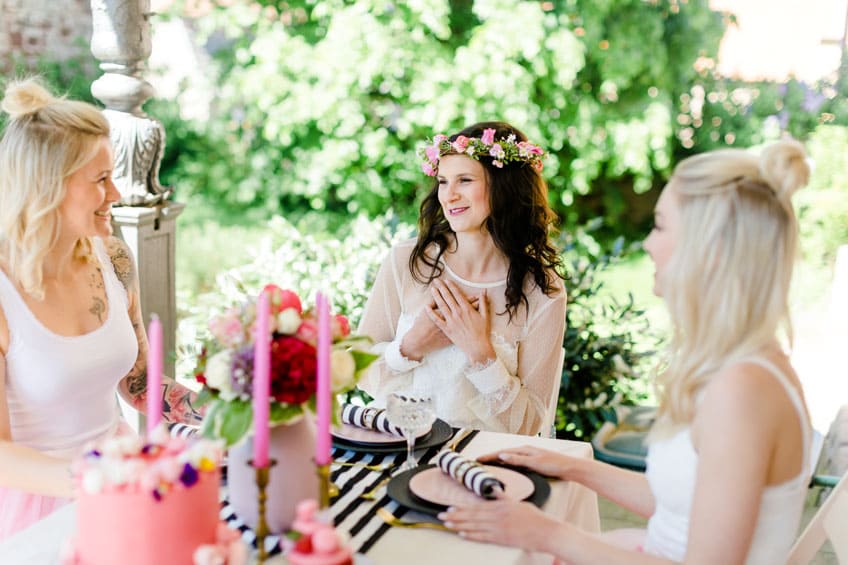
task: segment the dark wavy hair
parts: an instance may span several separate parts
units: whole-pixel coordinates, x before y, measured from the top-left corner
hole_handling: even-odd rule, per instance
[[[556,218],[547,201],[547,185],[539,172],[526,162],[511,162],[500,168],[493,166],[491,157],[481,156],[479,160],[486,172],[491,213],[484,223],[497,248],[508,258],[509,263],[505,295],[507,311],[511,319],[522,302],[527,308],[529,304],[524,291],[524,283],[528,275],[545,294],[550,295],[556,292],[555,277],[561,277],[561,259],[549,236]],[[442,272],[440,259],[448,247],[448,235],[452,232],[438,198],[439,183],[436,177],[430,190],[421,203],[418,224],[418,237],[409,261],[409,267],[414,280],[427,285]],[[452,143],[459,135],[480,138],[485,129],[495,129],[495,141],[514,135],[517,141],[527,141],[526,136],[516,128],[504,122],[481,122],[468,127],[448,138]],[[438,251],[435,257],[427,256],[426,249],[433,243],[437,243]]]

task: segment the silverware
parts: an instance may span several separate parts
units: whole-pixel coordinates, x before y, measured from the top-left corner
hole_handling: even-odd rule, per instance
[[[454,531],[449,528],[439,523],[427,522],[408,522],[397,518],[389,511],[382,507],[376,509],[376,514],[386,523],[394,527],[413,528],[426,528],[444,531]]]
[[[456,450],[460,443],[474,431],[473,429],[460,429],[455,436],[446,449],[450,451],[456,451]]]
[[[346,466],[351,467],[360,467],[376,472],[381,472],[387,469],[391,468],[392,464],[369,464],[362,462],[351,462],[333,461],[332,465]]]

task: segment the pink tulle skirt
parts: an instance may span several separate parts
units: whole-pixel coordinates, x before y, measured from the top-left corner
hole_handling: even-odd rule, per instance
[[[32,494],[19,490],[0,487],[0,541],[4,540],[69,503],[72,499],[54,497]]]

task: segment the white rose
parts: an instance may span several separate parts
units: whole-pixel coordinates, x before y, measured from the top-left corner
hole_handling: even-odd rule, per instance
[[[279,313],[276,318],[277,331],[282,334],[291,335],[297,331],[301,324],[301,317],[295,308],[287,308]]]
[[[221,395],[225,400],[229,397],[233,396],[231,381],[232,359],[232,351],[228,350],[223,350],[209,358],[206,364],[205,376],[209,387],[219,390]]]
[[[348,351],[342,350],[333,350],[331,353],[331,377],[332,389],[336,392],[350,388],[354,383],[354,379],[356,366],[354,358]]]

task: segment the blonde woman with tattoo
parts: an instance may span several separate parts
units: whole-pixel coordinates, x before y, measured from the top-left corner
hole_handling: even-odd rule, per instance
[[[111,179],[113,159],[108,122],[94,105],[53,97],[37,81],[11,83],[1,104],[9,118],[0,143],[0,541],[65,504],[74,495],[69,463],[88,442],[113,433],[131,433],[121,420],[116,391],[133,406],[144,406],[146,339],[139,301],[138,282],[128,250],[112,233],[110,208],[120,197]],[[194,413],[184,408],[190,397],[187,391],[171,383],[162,393],[172,402],[165,404],[186,416]]]

